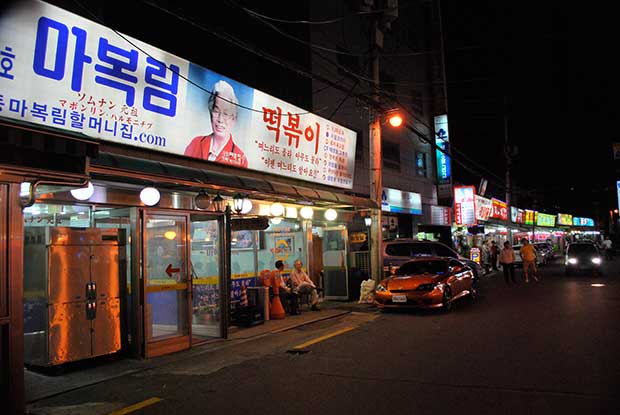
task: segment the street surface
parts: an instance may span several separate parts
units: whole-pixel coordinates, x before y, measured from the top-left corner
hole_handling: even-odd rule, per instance
[[[483,278],[480,297],[474,304],[463,298],[449,314],[433,311],[354,313],[258,339],[155,369],[101,383],[32,404],[29,411],[39,414],[104,414],[124,409],[136,414],[370,414],[616,414],[620,413],[620,361],[618,354],[620,339],[620,260],[606,264],[606,274],[600,278],[588,275],[565,277],[560,263],[541,267],[542,282],[524,284],[518,269],[518,286],[505,286],[501,272]]]

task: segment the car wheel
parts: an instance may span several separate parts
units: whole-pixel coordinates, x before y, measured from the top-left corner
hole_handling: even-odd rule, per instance
[[[475,283],[471,285],[469,297],[471,301],[474,302],[477,300],[478,296],[478,289],[476,284]]]
[[[452,298],[451,291],[449,287],[446,287],[444,290],[442,300],[442,310],[445,312],[450,312],[452,307],[452,301],[451,303]]]

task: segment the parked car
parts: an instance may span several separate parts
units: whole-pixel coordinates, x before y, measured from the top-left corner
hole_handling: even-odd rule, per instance
[[[515,254],[515,261],[514,265],[517,267],[524,265],[520,254],[520,250],[522,246],[521,244],[517,245],[513,245],[513,249]],[[539,250],[535,248],[536,254],[536,265],[540,265],[541,264],[543,259],[541,254]]]
[[[482,267],[476,262],[462,256],[449,247],[442,243],[433,241],[422,241],[414,239],[394,239],[396,240],[384,241],[383,246],[383,267],[385,276],[390,275],[391,269],[400,267],[404,263],[416,257],[446,257],[460,260],[470,267],[476,279],[483,275]]]
[[[590,271],[600,275],[602,274],[602,267],[603,259],[601,254],[595,244],[591,242],[579,242],[575,243],[571,243],[566,250],[565,261],[565,274],[569,275],[576,272],[583,271]]]
[[[546,264],[553,260],[554,258],[554,254],[553,247],[547,243],[545,242],[536,242],[538,243],[534,243],[534,246],[540,255],[542,264]]]
[[[441,308],[445,311],[450,311],[453,302],[458,299],[467,296],[475,300],[477,294],[476,281],[472,269],[461,261],[453,258],[419,257],[404,263],[396,270],[395,274],[381,281],[377,286],[375,292],[375,302],[378,308]]]

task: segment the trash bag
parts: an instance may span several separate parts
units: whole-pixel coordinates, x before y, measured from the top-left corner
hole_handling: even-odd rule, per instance
[[[373,279],[369,279],[361,281],[360,292],[360,297],[358,303],[374,303],[374,292],[376,284]]]

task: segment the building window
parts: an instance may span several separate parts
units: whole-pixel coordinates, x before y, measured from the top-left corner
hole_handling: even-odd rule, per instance
[[[389,168],[394,169],[400,171],[400,146],[401,145],[384,141],[382,143],[383,166]]]
[[[425,153],[416,151],[415,155],[416,157],[416,176],[423,177],[427,177],[427,170],[426,155]]]

